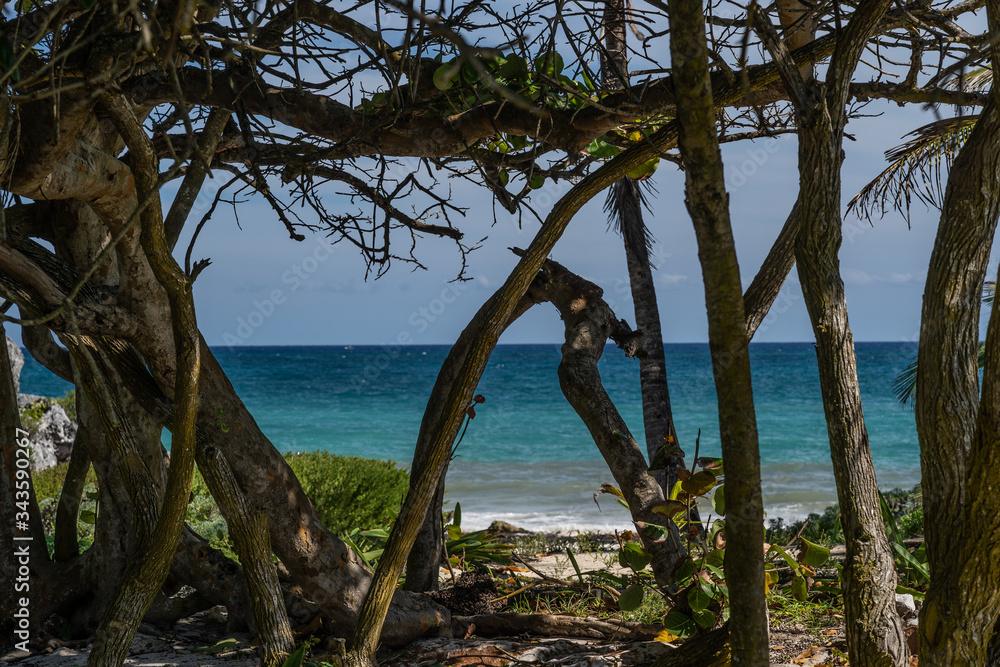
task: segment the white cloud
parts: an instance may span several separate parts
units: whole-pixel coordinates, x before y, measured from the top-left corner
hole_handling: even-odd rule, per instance
[[[909,273],[902,274],[900,273],[891,273],[890,276],[889,281],[895,284],[905,284],[911,282],[913,279],[913,275]]]
[[[842,270],[842,278],[845,283],[852,284],[865,285],[872,284],[880,280],[876,277],[862,270],[849,268]]]
[[[681,284],[688,280],[688,276],[680,274],[662,274],[661,277],[662,282],[663,282],[669,286],[673,286]]]

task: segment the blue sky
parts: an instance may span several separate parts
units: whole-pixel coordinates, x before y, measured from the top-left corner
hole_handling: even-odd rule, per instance
[[[195,291],[200,327],[211,345],[451,343],[479,307],[502,282],[516,261],[508,246],[526,247],[539,224],[525,216],[522,230],[504,209],[494,210],[489,192],[464,183],[452,183],[452,201],[469,209],[464,219],[456,218],[468,241],[486,237],[481,247],[469,256],[469,283],[452,283],[461,265],[453,242],[428,236],[419,243],[416,253],[428,271],[397,263],[383,278],[366,280],[359,254],[345,243],[331,247],[322,236],[308,236],[304,243],[293,242],[268,207],[255,201],[240,208],[241,231],[230,211],[221,208],[200,236],[193,257],[212,257],[213,263],[197,280]],[[916,341],[921,297],[937,222],[937,212],[915,204],[909,230],[903,217],[893,212],[871,225],[852,216],[845,217],[841,262],[854,338],[865,341]],[[795,136],[724,146],[732,215],[744,285],[750,282],[784,221],[797,193],[797,145]],[[683,204],[683,173],[664,162],[653,178],[658,192],[646,217],[657,241],[655,277],[666,342],[699,342],[707,340],[704,297],[693,229]],[[605,288],[606,298],[621,318],[634,320],[621,239],[608,232],[602,196],[582,210],[553,251],[553,258]],[[846,130],[857,139],[845,142],[844,203],[884,167],[883,151],[901,142],[902,135],[935,118],[930,110],[879,103],[868,106],[867,113],[884,112],[882,117],[853,120]],[[811,341],[812,334],[794,270],[771,314],[755,341]],[[542,304],[507,331],[500,343],[561,342],[563,328],[553,307]],[[534,193],[534,206],[543,215],[567,186],[548,187]],[[993,280],[997,269],[993,260],[989,276]]]

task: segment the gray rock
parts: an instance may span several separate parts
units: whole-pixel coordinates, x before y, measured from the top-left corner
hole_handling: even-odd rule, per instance
[[[910,594],[900,594],[898,592],[895,596],[895,603],[897,614],[902,618],[915,618],[917,615],[917,608],[913,596]]]
[[[29,409],[32,414],[41,410],[40,416],[23,419],[23,425],[30,433],[29,437],[32,457],[31,468],[38,471],[52,467],[61,462],[68,461],[77,432],[77,424],[70,420],[63,407],[47,398],[20,394],[18,403],[21,410]]]
[[[24,364],[24,357],[21,348],[10,338],[6,337],[7,352],[10,360],[13,377],[15,392],[19,392],[19,377]]]

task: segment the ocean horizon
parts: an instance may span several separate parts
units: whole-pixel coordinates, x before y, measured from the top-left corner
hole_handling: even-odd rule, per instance
[[[498,345],[476,390],[486,398],[457,450],[446,485],[446,508],[462,502],[463,528],[479,529],[498,519],[532,530],[608,530],[629,528],[628,513],[611,500],[593,501],[600,484],[614,481],[583,424],[562,395],[555,372],[560,360],[560,343]],[[422,414],[438,371],[451,345],[219,346],[212,349],[262,430],[281,452],[322,450],[344,455],[395,460],[402,468],[409,468]],[[761,457],[764,500],[768,519],[797,520],[837,502],[813,343],[751,343],[750,348]],[[920,479],[919,449],[912,409],[898,405],[890,390],[893,379],[915,358],[917,345],[909,342],[857,342],[856,351],[865,418],[880,488],[912,488]],[[665,346],[672,408],[681,447],[691,458],[700,429],[699,455],[720,455],[716,399],[708,343],[672,343]],[[605,387],[639,444],[644,445],[637,362],[610,345],[598,364]],[[20,391],[61,397],[71,386],[48,373],[27,355]]]

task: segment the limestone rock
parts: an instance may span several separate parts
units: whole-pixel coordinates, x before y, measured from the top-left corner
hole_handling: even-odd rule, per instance
[[[496,520],[486,529],[491,532],[497,532],[505,534],[514,533],[529,533],[532,532],[515,526],[507,522]]]
[[[58,463],[68,461],[77,432],[77,424],[69,418],[62,406],[47,398],[28,395],[19,395],[19,407],[22,411],[22,426],[31,433],[29,437],[32,456],[31,466],[33,470],[38,471],[53,467]]]
[[[13,377],[15,392],[19,392],[19,377],[24,364],[24,357],[21,348],[10,338],[6,337],[7,352],[10,360]]]

